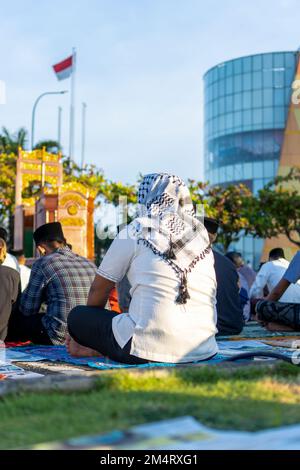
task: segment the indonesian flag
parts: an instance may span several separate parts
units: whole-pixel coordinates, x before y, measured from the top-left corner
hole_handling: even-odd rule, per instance
[[[64,60],[54,65],[53,66],[54,71],[56,74],[58,81],[66,79],[70,77],[73,71],[74,58],[72,54],[71,56]]]

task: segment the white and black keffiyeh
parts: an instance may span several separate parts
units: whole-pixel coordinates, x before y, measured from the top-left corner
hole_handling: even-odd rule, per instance
[[[139,212],[138,217],[131,223],[139,243],[143,242],[156,254],[166,261],[175,271],[180,281],[179,288],[179,293],[176,299],[176,303],[185,304],[190,297],[187,288],[187,275],[199,260],[203,259],[210,251],[210,245],[207,232],[202,223],[196,218],[189,191],[186,185],[179,177],[163,173],[146,175],[141,182],[138,193]]]

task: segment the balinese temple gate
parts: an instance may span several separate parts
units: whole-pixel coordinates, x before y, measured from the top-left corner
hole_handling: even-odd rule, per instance
[[[24,151],[20,149],[17,162],[16,191],[14,226],[14,249],[19,250],[23,249],[27,258],[35,257],[35,250],[33,240],[33,231],[41,225],[50,222],[59,221],[62,225],[67,242],[71,245],[74,252],[90,259],[94,259],[94,200],[97,193],[77,182],[63,182],[63,169],[61,154],[52,154],[44,150]],[[41,188],[37,195],[29,197],[29,188],[36,187]]]

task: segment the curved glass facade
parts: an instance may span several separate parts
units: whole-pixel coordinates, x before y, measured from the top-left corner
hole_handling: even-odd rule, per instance
[[[243,57],[222,63],[210,69],[204,76],[205,110],[205,178],[213,185],[226,185],[230,183],[243,182],[255,193],[276,175],[287,117],[291,92],[291,85],[294,79],[297,57],[297,52],[275,52]],[[263,241],[245,237],[235,248],[243,252],[245,258],[257,265]]]

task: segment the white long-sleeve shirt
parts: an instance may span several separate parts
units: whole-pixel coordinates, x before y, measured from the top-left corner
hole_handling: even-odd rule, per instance
[[[289,265],[289,262],[283,258],[279,259],[274,261],[270,261],[264,264],[259,271],[253,284],[250,291],[250,298],[260,298],[264,297],[263,290],[266,285],[270,293],[282,278],[285,272]],[[289,287],[279,300],[280,302],[291,303],[300,303],[300,282],[289,286]]]
[[[19,265],[21,282],[21,288],[22,292],[25,290],[29,282],[31,271],[31,269],[24,265]]]
[[[7,253],[6,257],[3,263],[1,264],[4,266],[9,267],[16,270],[16,271],[20,272],[19,265],[17,259],[12,255],[8,253]]]

